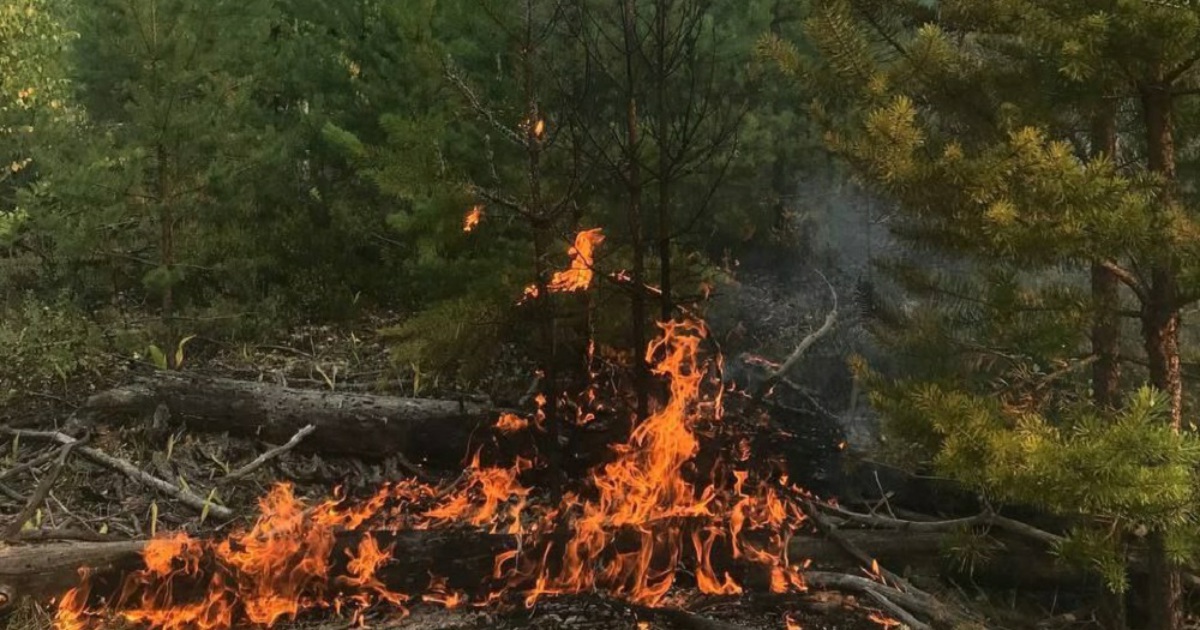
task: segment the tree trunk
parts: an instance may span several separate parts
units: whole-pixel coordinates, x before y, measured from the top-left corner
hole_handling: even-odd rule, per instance
[[[645,355],[647,346],[646,320],[647,316],[645,292],[640,289],[645,285],[645,249],[642,220],[641,201],[643,190],[640,158],[639,119],[636,93],[637,89],[637,79],[634,67],[637,55],[637,6],[635,0],[622,0],[622,18],[626,90],[626,135],[625,158],[626,166],[627,218],[632,248],[632,281],[634,289],[631,293],[631,343],[633,347],[636,403],[638,418],[648,417],[649,373]]]
[[[1092,368],[1092,390],[1094,403],[1100,408],[1116,408],[1120,399],[1120,348],[1121,332],[1119,316],[1120,300],[1120,287],[1118,278],[1109,270],[1097,262],[1091,265],[1091,291],[1093,306],[1093,317],[1091,334],[1092,352],[1097,358]],[[1115,105],[1107,105],[1093,122],[1091,158],[1115,160],[1117,135]]]
[[[1178,301],[1178,261],[1173,251],[1165,251],[1153,261],[1145,301],[1142,307],[1142,329],[1151,384],[1169,397],[1171,426],[1178,432],[1182,425],[1182,382],[1179,350],[1180,308]],[[1146,132],[1148,170],[1164,179],[1164,188],[1159,200],[1159,209],[1154,219],[1164,235],[1169,228],[1169,216],[1175,201],[1174,191],[1176,175],[1174,147],[1171,85],[1161,82],[1139,86]],[[1179,630],[1182,624],[1180,574],[1167,555],[1164,532],[1151,532],[1149,539],[1149,629],[1154,630]]]
[[[544,432],[539,441],[539,450],[553,474],[560,472],[562,458],[560,441],[561,429],[557,414],[557,401],[560,394],[558,372],[555,328],[556,316],[553,297],[549,289],[550,273],[545,258],[549,249],[547,242],[552,234],[552,221],[543,198],[541,175],[541,134],[544,130],[538,99],[534,63],[535,48],[538,44],[534,30],[533,1],[526,0],[524,22],[525,27],[521,52],[522,77],[526,115],[525,142],[527,158],[528,196],[529,209],[533,214],[536,283],[539,292],[536,306],[542,347],[539,356],[539,365],[542,373],[541,390],[544,401],[542,407]]]
[[[263,383],[190,376],[160,372],[151,377],[138,379],[134,383],[89,397],[83,409],[98,416],[147,418],[161,402],[170,410],[172,418],[184,420],[192,430],[230,434],[282,443],[309,423],[317,430],[297,448],[329,454],[381,459],[400,452],[412,460],[447,470],[459,470],[471,446],[485,440],[494,412],[486,407],[466,402],[380,396],[294,389]]]
[[[170,184],[168,172],[168,160],[165,147],[160,143],[156,149],[157,174],[156,189],[157,202],[159,206],[160,238],[160,264],[167,275],[163,278],[160,313],[162,323],[166,329],[164,343],[162,350],[166,358],[167,367],[173,370],[179,367],[176,358],[177,333],[174,317],[174,267],[175,263],[174,240],[174,215],[172,207],[173,201],[170,197]]]
[[[657,32],[656,69],[657,76],[656,85],[656,132],[658,144],[658,242],[660,273],[660,320],[666,322],[673,318],[671,251],[671,185],[672,181],[667,98],[667,82],[669,70],[666,62],[667,34],[667,15],[670,5],[664,0],[657,0],[655,4],[655,27]]]

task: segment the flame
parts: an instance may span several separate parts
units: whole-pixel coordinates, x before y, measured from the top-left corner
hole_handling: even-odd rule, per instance
[[[659,604],[681,575],[692,575],[703,593],[733,595],[746,590],[734,575],[734,567],[759,566],[774,592],[803,591],[802,566],[789,562],[786,543],[805,515],[771,484],[720,463],[705,471],[698,468],[701,428],[721,421],[706,387],[720,389],[702,349],[708,333],[701,321],[660,323],[662,335],[648,346],[646,359],[668,386],[665,400],[634,427],[627,441],[612,448],[611,460],[593,470],[582,484],[552,503],[540,503],[518,479],[536,463],[519,457],[509,466],[484,466],[481,450],[474,453],[464,474],[455,482],[440,487],[409,479],[386,485],[364,500],[350,501],[338,495],[312,506],[296,496],[290,484],[277,484],[260,500],[259,515],[252,525],[221,540],[200,540],[181,533],[148,542],[143,553],[144,568],[127,576],[117,596],[103,606],[89,607],[88,581],[62,598],[55,623],[60,630],[100,629],[105,614],[158,630],[214,630],[245,626],[268,627],[312,611],[347,615],[361,623],[365,609],[376,607],[404,616],[411,601],[426,601],[450,608],[471,602],[469,593],[451,589],[444,578],[433,574],[422,592],[400,593],[390,588],[383,571],[394,560],[394,547],[382,544],[373,533],[466,526],[515,538],[517,549],[496,555],[491,575],[478,578],[498,586],[477,605],[490,605],[511,593],[530,606],[546,595],[600,591],[645,605]],[[571,268],[554,287],[586,287],[590,282],[590,257],[603,236],[591,229],[578,238]],[[495,423],[498,430],[528,426],[529,420],[506,414]]]
[[[869,620],[887,629],[903,625],[900,621],[886,616],[878,612],[871,612],[868,616]]]
[[[794,620],[790,615],[785,615],[784,621],[786,630],[802,630],[802,626],[799,622]]]
[[[494,426],[497,430],[503,433],[511,433],[520,431],[525,429],[529,426],[529,421],[515,414],[509,413],[502,413]]]
[[[548,284],[547,289],[552,293],[574,292],[588,290],[594,277],[594,251],[605,239],[601,227],[578,232],[573,245],[569,250],[568,254],[571,260],[570,266],[567,270],[556,272]],[[524,291],[523,300],[537,298],[539,293],[537,285],[529,285]]]
[[[483,215],[484,205],[477,204],[465,215],[464,220],[463,230],[466,234],[472,232],[481,222]]]

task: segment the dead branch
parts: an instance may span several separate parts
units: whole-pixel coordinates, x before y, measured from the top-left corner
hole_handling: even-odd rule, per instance
[[[214,503],[141,470],[129,462],[109,455],[95,448],[77,445],[76,450],[85,457],[95,463],[119,472],[131,479],[160,491],[201,512],[207,512],[220,519],[226,520],[234,518],[233,512],[227,507]],[[75,445],[80,441],[63,433],[52,431],[37,431],[0,428],[0,430],[11,435],[52,440],[64,445]]]
[[[867,591],[867,595],[873,599],[890,614],[912,630],[930,630],[931,626],[919,620],[901,606],[890,600],[882,593],[877,590],[872,589]]]
[[[979,621],[953,610],[943,603],[922,592],[922,596],[895,588],[864,577],[848,574],[818,571],[809,571],[804,573],[805,582],[810,586],[856,592],[870,596],[878,601],[874,593],[905,609],[930,620],[932,624],[925,624],[924,627],[955,628],[969,623],[978,627]]]
[[[887,583],[877,585],[887,587],[891,592],[875,587],[867,588],[864,592],[893,612],[900,607],[921,614],[939,624],[954,627],[969,619],[965,614],[954,611],[931,594],[916,587],[907,580],[879,564],[877,560],[865,552],[860,547],[843,535],[833,523],[809,500],[803,500],[801,504],[805,512],[818,528],[864,566],[869,568]],[[878,584],[870,580],[864,580],[871,584]],[[920,624],[928,629],[928,625]]]
[[[74,441],[63,446],[59,450],[58,457],[54,467],[41,481],[22,510],[13,520],[5,530],[4,539],[11,541],[19,535],[25,524],[33,515],[46,499],[64,469],[68,458],[73,448],[81,442]]]
[[[310,424],[301,429],[283,445],[268,450],[247,464],[230,473],[218,481],[218,485],[224,485],[243,478],[255,471],[269,461],[293,449],[307,436],[316,430],[316,425]]]
[[[38,467],[55,459],[59,454],[59,449],[51,449],[28,461],[14,466],[0,473],[0,481],[21,473]]]
[[[818,272],[830,291],[832,302],[832,308],[819,328],[805,337],[787,358],[780,367],[770,374],[755,390],[754,399],[760,400],[766,397],[774,386],[787,376],[787,375],[804,356],[808,349],[832,330],[838,317],[838,296],[836,290],[825,275]]]
[[[949,531],[965,527],[982,526],[991,526],[1052,546],[1062,541],[1063,537],[1037,528],[1030,525],[989,512],[969,517],[938,521],[927,521],[905,520],[872,514],[854,512],[841,507],[818,502],[815,507],[822,511],[856,523],[874,527],[910,531],[932,532]]]

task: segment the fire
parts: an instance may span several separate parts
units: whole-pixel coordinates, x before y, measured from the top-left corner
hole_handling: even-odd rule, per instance
[[[548,284],[548,290],[552,293],[576,292],[587,290],[591,285],[594,275],[594,256],[595,250],[605,239],[601,227],[588,230],[580,231],[576,236],[574,244],[568,252],[571,262],[570,266],[567,270],[556,272]],[[530,285],[525,289],[523,299],[532,299],[538,297],[538,286]]]
[[[483,215],[484,206],[477,204],[465,215],[464,220],[463,231],[470,234],[481,222]]]
[[[645,605],[657,605],[685,575],[705,593],[731,595],[745,591],[739,576],[757,570],[775,593],[803,590],[802,565],[792,564],[786,551],[791,534],[804,520],[803,512],[773,485],[745,470],[729,468],[746,465],[743,445],[706,469],[700,467],[701,433],[722,420],[712,389],[721,389],[703,349],[709,333],[701,321],[660,323],[661,334],[646,350],[655,375],[668,384],[666,400],[634,427],[626,443],[612,447],[611,458],[558,501],[542,503],[519,479],[537,463],[519,457],[509,466],[484,466],[478,450],[460,479],[439,487],[410,479],[386,485],[365,500],[351,501],[337,496],[311,506],[295,495],[290,484],[278,484],[261,500],[254,524],[221,540],[200,540],[181,534],[148,542],[143,555],[144,568],[126,577],[119,594],[102,607],[91,607],[87,580],[61,599],[55,625],[61,630],[85,630],[104,626],[98,620],[112,614],[148,628],[218,630],[249,624],[266,627],[312,612],[347,614],[358,621],[369,607],[404,616],[411,601],[425,601],[448,607],[516,599],[530,606],[547,595],[601,591]],[[394,547],[382,543],[373,532],[394,532],[463,526],[515,538],[516,550],[497,554],[491,574],[478,576],[481,584],[500,585],[477,603],[468,592],[450,589],[444,576],[432,575],[421,592],[401,593],[389,586],[385,570],[394,559]],[[592,281],[592,253],[603,237],[599,229],[581,232],[572,251],[572,268],[554,275],[552,290],[585,290]],[[539,413],[533,422],[511,414],[501,416],[494,427],[499,431],[542,430]]]
[[[786,615],[784,619],[785,623],[786,630],[802,630],[801,624],[793,619],[790,615]]]
[[[529,426],[529,421],[515,414],[509,413],[503,413],[495,423],[494,428],[503,433],[511,433],[520,431],[525,429]]]

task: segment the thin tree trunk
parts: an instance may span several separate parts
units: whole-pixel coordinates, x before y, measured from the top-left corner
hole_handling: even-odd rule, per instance
[[[160,238],[160,263],[167,274],[163,279],[160,312],[161,319],[166,330],[163,350],[169,370],[178,368],[175,352],[177,339],[174,317],[174,266],[175,262],[174,241],[174,218],[172,206],[173,200],[169,199],[170,189],[167,152],[163,145],[159,144],[156,148],[157,171],[156,178],[156,193],[159,206]]]
[[[648,416],[649,375],[645,355],[647,344],[646,320],[647,314],[645,293],[639,289],[645,285],[645,249],[641,211],[642,181],[639,157],[639,125],[636,92],[637,87],[634,67],[636,52],[636,4],[634,0],[622,0],[622,24],[624,32],[624,48],[626,83],[626,163],[627,215],[632,247],[632,282],[635,289],[631,295],[631,343],[633,347],[637,415],[642,418]]]
[[[553,473],[561,471],[560,427],[557,416],[558,381],[555,330],[555,312],[553,298],[549,289],[549,270],[545,260],[551,235],[551,221],[543,200],[541,181],[541,115],[537,97],[533,54],[536,45],[534,29],[533,0],[525,0],[525,30],[522,51],[522,68],[524,96],[526,108],[526,145],[530,209],[536,217],[533,223],[534,237],[536,282],[538,290],[537,306],[541,344],[542,395],[546,398],[542,408],[545,436],[539,448]]]
[[[1170,424],[1178,432],[1182,427],[1182,384],[1179,349],[1180,311],[1178,300],[1178,264],[1172,252],[1167,252],[1162,258],[1155,260],[1150,273],[1150,284],[1142,311],[1142,328],[1151,384],[1170,397]],[[1165,225],[1171,207],[1174,203],[1174,186],[1176,174],[1173,132],[1173,117],[1170,85],[1159,83],[1139,86],[1147,134],[1148,170],[1162,177],[1166,184],[1160,199],[1160,208],[1155,219]],[[1164,531],[1154,531],[1148,536],[1150,572],[1149,579],[1148,627],[1152,630],[1179,630],[1182,625],[1180,570],[1168,558]]]
[[[667,15],[670,4],[665,0],[656,0],[655,26],[657,33],[656,68],[658,75],[656,83],[657,108],[656,117],[658,148],[658,243],[660,271],[660,315],[661,321],[670,321],[673,316],[671,253],[671,175],[668,108],[667,103],[667,79],[668,69],[666,64],[667,32]]]
[[[1118,278],[1108,269],[1097,262],[1091,265],[1091,290],[1093,306],[1093,317],[1091,334],[1092,352],[1097,358],[1092,368],[1092,390],[1094,403],[1100,408],[1114,408],[1119,404],[1121,372],[1120,367],[1120,348],[1121,330],[1118,312],[1120,305],[1120,286]],[[1094,122],[1092,137],[1092,157],[1114,159],[1116,151],[1116,130],[1115,107],[1110,105],[1099,114]]]

